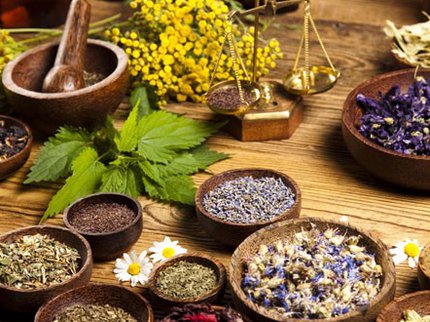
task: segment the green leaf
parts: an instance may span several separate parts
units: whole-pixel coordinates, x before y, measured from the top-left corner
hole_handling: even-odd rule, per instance
[[[219,161],[229,158],[229,155],[215,151],[211,150],[204,145],[202,145],[190,151],[197,163],[199,169],[202,170],[206,169],[208,166]]]
[[[148,161],[144,159],[142,159],[138,161],[138,163],[139,167],[144,174],[152,180],[156,182],[161,182],[161,179],[159,170],[156,165],[151,163]]]
[[[54,196],[51,200],[45,213],[40,222],[44,221],[49,217],[54,215],[60,212],[72,202],[81,197],[92,193],[96,190],[100,183],[103,173],[107,169],[98,159],[98,154],[93,148],[87,147],[80,154],[73,162],[72,167],[73,175],[68,178],[65,184]]]
[[[143,87],[138,87],[133,90],[131,94],[130,99],[131,106],[136,107],[137,107],[138,111],[137,116],[137,120],[139,120],[145,115],[151,114],[151,113],[155,111],[156,110],[152,108],[148,94],[148,92],[146,88],[142,86]]]
[[[137,180],[134,172],[131,167],[109,166],[103,174],[102,179],[102,185],[98,190],[101,192],[112,192],[123,193],[131,196],[136,197],[140,194]]]
[[[55,135],[55,136],[50,138],[49,141],[54,144],[56,145],[67,142],[75,141],[79,141],[88,142],[90,139],[90,133],[84,129],[80,128],[75,128],[65,126],[67,127],[60,127],[58,131]]]
[[[137,104],[132,110],[129,115],[122,128],[118,136],[114,140],[116,144],[119,151],[124,152],[131,152],[136,148],[138,139],[137,134],[137,125],[138,109]]]

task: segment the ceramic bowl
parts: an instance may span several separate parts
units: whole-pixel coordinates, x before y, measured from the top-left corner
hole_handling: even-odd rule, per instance
[[[301,192],[298,186],[293,179],[283,173],[274,170],[254,168],[248,169],[241,169],[226,171],[212,177],[204,182],[197,191],[195,198],[196,211],[199,222],[206,231],[219,242],[231,246],[237,246],[248,236],[258,230],[275,222],[299,217],[301,206]],[[292,208],[288,209],[282,214],[268,221],[249,224],[232,223],[219,219],[205,210],[203,203],[203,199],[206,194],[224,182],[251,175],[253,178],[270,177],[281,178],[285,185],[292,189],[296,197],[296,201]]]
[[[350,152],[357,161],[373,175],[393,184],[408,188],[424,190],[430,190],[430,157],[424,156],[416,156],[406,155],[383,147],[368,139],[359,133],[358,129],[360,117],[362,116],[362,110],[356,103],[356,96],[360,93],[369,97],[377,98],[380,92],[386,93],[393,85],[400,85],[404,91],[414,80],[414,69],[407,69],[384,74],[376,77],[363,83],[357,87],[350,93],[345,102],[342,117],[342,131],[345,142]],[[426,78],[430,77],[430,71],[419,71],[419,75]]]
[[[33,138],[32,133],[28,125],[17,119],[9,116],[0,115],[0,121],[4,121],[6,127],[12,126],[16,126],[24,130],[28,134],[28,138],[26,146],[20,152],[5,160],[0,162],[0,180],[4,179],[12,174],[23,166],[27,160],[30,154],[32,146]]]
[[[158,265],[153,269],[149,277],[148,287],[152,299],[162,310],[167,311],[171,308],[177,306],[181,306],[186,304],[190,304],[212,303],[220,300],[223,296],[226,283],[226,271],[224,265],[216,259],[204,254],[196,253],[177,255]],[[181,261],[185,261],[199,264],[210,268],[214,270],[217,276],[217,286],[210,292],[193,298],[183,299],[173,298],[159,291],[156,285],[159,273],[168,267]]]
[[[46,301],[66,291],[88,284],[91,276],[93,265],[91,249],[87,241],[81,236],[74,232],[64,228],[46,225],[40,226],[32,226],[12,231],[0,236],[0,243],[9,243],[25,235],[33,235],[38,233],[50,236],[56,240],[74,248],[78,250],[81,258],[79,271],[68,280],[59,284],[33,290],[18,289],[0,284],[0,306],[11,311],[22,312],[34,312]]]
[[[107,115],[115,111],[125,94],[128,86],[128,72],[127,55],[121,48],[110,43],[98,40],[88,40],[85,62],[85,71],[100,73],[106,76],[103,80],[93,85],[74,91],[62,93],[43,93],[41,90],[44,77],[53,65],[59,43],[50,43],[35,47],[18,56],[5,67],[2,80],[7,98],[13,108],[31,122],[32,126],[45,133],[53,133],[59,126],[66,125],[91,129],[95,128],[103,124]]]
[[[380,313],[377,318],[376,322],[398,322],[401,320],[403,312],[407,310],[415,310],[419,314],[423,316],[430,315],[430,291],[421,291],[413,293],[407,294],[396,299],[389,303]]]
[[[143,225],[142,218],[142,209],[140,203],[135,199],[124,194],[114,193],[96,193],[77,200],[66,209],[63,216],[64,224],[69,228],[76,231],[87,239],[92,249],[94,259],[101,260],[111,260],[121,256],[125,252],[138,240],[141,234]],[[134,212],[135,216],[134,220],[124,227],[116,231],[101,233],[91,233],[82,231],[72,226],[71,219],[78,215],[81,209],[92,205],[101,203],[115,203],[126,206]]]
[[[133,316],[139,322],[153,322],[154,318],[152,308],[146,299],[137,293],[128,290],[124,287],[115,285],[99,284],[89,284],[89,285],[69,291],[56,297],[42,306],[38,311],[35,317],[35,322],[52,322],[57,315],[69,307],[76,305],[103,305],[107,304],[113,307],[121,308]]]
[[[371,252],[375,254],[376,262],[382,266],[383,274],[380,292],[370,303],[367,309],[361,312],[357,311],[353,311],[335,318],[317,319],[300,319],[290,318],[282,321],[295,322],[311,321],[316,322],[373,322],[383,306],[393,299],[395,292],[395,269],[386,245],[380,240],[371,234],[350,225],[332,221],[315,218],[301,218],[275,223],[258,231],[243,241],[234,252],[230,262],[228,278],[232,289],[233,299],[238,311],[247,316],[254,322],[269,322],[280,321],[270,316],[262,307],[255,304],[249,300],[241,287],[242,276],[246,267],[246,263],[250,256],[257,253],[261,244],[269,245],[286,238],[303,229],[308,230],[314,225],[318,228],[324,231],[328,228],[336,228],[341,233],[346,235],[361,236],[360,245],[364,246]]]
[[[420,285],[421,289],[429,290],[430,288],[430,244],[427,244],[423,249],[420,254],[417,269],[418,280]]]

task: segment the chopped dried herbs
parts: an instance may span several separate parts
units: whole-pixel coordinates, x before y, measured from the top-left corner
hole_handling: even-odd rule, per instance
[[[249,89],[245,87],[243,90],[244,98],[245,102],[242,101],[240,97],[238,87],[222,87],[217,89],[216,89],[208,95],[207,100],[208,105],[221,110],[234,110],[239,109],[244,106],[251,104],[256,100],[255,94]]]
[[[172,309],[172,313],[161,320],[158,320],[158,322],[185,322],[189,321],[200,322],[244,322],[241,316],[230,308],[225,308],[222,310],[214,310],[209,304],[203,305],[188,304],[181,308],[177,307]]]
[[[0,161],[4,161],[18,153],[22,151],[26,145],[28,140],[28,133],[23,129],[17,126],[7,126],[5,120],[0,120]]]
[[[242,281],[242,288],[246,295],[251,301],[265,309],[267,313],[276,319],[299,318],[314,319],[336,317],[367,306],[372,299],[379,293],[383,268],[375,262],[375,256],[359,245],[360,236],[347,236],[334,229],[327,229],[324,233],[313,226],[311,230],[302,230],[285,240],[281,240],[271,245],[261,245],[258,253],[249,259]]]
[[[402,319],[401,318],[400,322],[430,322],[430,315],[429,315],[422,317],[415,311],[413,310],[405,310],[407,311],[403,312]]]
[[[406,92],[402,92],[400,86],[394,86],[385,94],[380,93],[379,98],[377,99],[358,94],[356,100],[358,106],[362,108],[363,114],[360,120],[359,132],[364,136],[384,147],[403,154],[430,156],[430,88],[428,84],[424,79],[420,78],[412,83]]]
[[[46,235],[36,234],[34,235],[25,235],[10,243],[0,243],[0,283],[7,286],[19,289],[34,289],[46,287],[64,282],[76,274],[79,268],[79,262],[80,256],[77,250],[62,243]]]
[[[100,73],[90,72],[84,71],[84,79],[85,85],[86,87],[94,85],[99,82],[102,81],[105,77],[106,76]]]
[[[137,320],[130,314],[121,308],[111,306],[107,304],[105,305],[77,305],[67,308],[56,316],[52,322],[91,322],[95,321],[104,322],[137,322]]]

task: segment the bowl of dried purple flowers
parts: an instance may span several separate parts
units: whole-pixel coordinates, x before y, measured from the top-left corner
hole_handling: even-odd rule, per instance
[[[386,245],[373,235],[351,225],[317,218],[291,219],[273,224],[258,231],[243,241],[235,251],[231,259],[228,278],[232,288],[233,298],[237,310],[254,321],[284,321],[367,322],[374,321],[381,308],[393,299],[395,291],[395,269]]]
[[[225,322],[244,322],[248,321],[247,319],[242,317],[239,313],[232,309],[228,307],[214,306],[207,304],[197,305],[199,304],[188,304],[182,307],[177,307],[173,308],[171,313],[167,316],[156,322],[175,322],[198,321]]]
[[[430,190],[430,81],[425,80],[430,78],[430,70],[419,71],[420,77],[415,77],[415,69],[405,69],[378,76],[361,84],[351,92],[345,102],[342,117],[343,124],[342,129],[344,140],[349,150],[355,159],[372,174],[390,183],[409,188],[423,190]]]

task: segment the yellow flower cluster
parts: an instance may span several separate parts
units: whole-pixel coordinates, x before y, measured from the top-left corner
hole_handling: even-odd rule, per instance
[[[253,44],[252,28],[242,31],[236,26],[231,27],[226,18],[229,9],[222,0],[134,0],[129,4],[134,11],[132,18],[124,25],[107,30],[105,34],[112,42],[121,46],[127,52],[129,59],[130,70],[135,85],[148,85],[153,86],[163,105],[168,97],[172,97],[181,102],[189,100],[196,102],[204,102],[204,94],[209,88],[210,78],[214,70],[215,64],[225,38],[225,31],[230,27],[237,40],[238,51],[249,71],[252,64]],[[282,57],[278,41],[273,39],[265,46],[258,49],[258,77],[265,75],[276,66],[275,60]],[[232,78],[233,61],[226,46],[221,58],[220,63],[215,75],[216,82]]]

